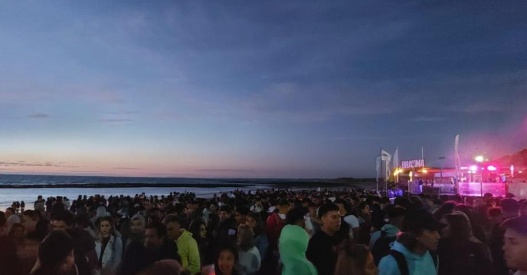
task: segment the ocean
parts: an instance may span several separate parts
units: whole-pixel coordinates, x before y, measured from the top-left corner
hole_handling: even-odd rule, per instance
[[[256,191],[258,189],[265,189],[286,187],[296,189],[309,189],[327,185],[331,180],[309,179],[249,179],[175,178],[122,177],[82,176],[25,175],[0,175],[0,210],[4,211],[8,207],[15,201],[24,201],[27,209],[32,209],[37,196],[41,194],[44,198],[62,196],[74,201],[79,195],[91,196],[98,194],[107,196],[118,195],[132,196],[143,193],[147,195],[167,195],[171,192],[193,192],[199,197],[212,197],[215,193],[228,192],[236,189]]]

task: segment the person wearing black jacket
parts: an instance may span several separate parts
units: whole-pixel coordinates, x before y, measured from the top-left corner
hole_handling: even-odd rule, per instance
[[[325,204],[320,207],[318,215],[322,222],[321,231],[318,232],[310,239],[306,253],[307,259],[313,263],[317,269],[319,275],[333,275],[334,273],[337,260],[337,247],[343,239],[336,234],[340,228],[341,220],[338,205],[332,204]]]
[[[147,224],[145,232],[145,239],[143,244],[136,241],[131,242],[127,248],[122,259],[120,269],[118,274],[123,275],[134,275],[146,269],[159,260],[172,259],[182,262],[178,254],[178,249],[176,243],[168,239],[165,225],[158,222]]]

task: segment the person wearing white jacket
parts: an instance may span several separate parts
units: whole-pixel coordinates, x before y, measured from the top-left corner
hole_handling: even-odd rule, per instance
[[[110,217],[101,217],[97,223],[97,233],[95,241],[95,248],[97,255],[98,261],[95,274],[108,275],[115,274],[121,261],[123,248],[123,244],[121,239],[114,228],[112,218]]]

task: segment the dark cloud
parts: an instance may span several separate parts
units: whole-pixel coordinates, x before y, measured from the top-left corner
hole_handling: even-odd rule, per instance
[[[29,115],[28,118],[35,119],[46,119],[51,117],[50,115],[43,113],[34,113],[36,114]]]

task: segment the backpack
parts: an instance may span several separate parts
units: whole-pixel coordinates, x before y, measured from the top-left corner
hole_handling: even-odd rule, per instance
[[[409,275],[409,272],[408,265],[405,258],[403,253],[400,252],[395,250],[391,250],[389,254],[395,259],[401,275]],[[431,253],[432,258],[436,269],[437,271],[438,263],[438,258],[436,254],[435,253],[433,254]]]
[[[397,238],[396,236],[390,237],[387,236],[387,232],[383,230],[381,230],[381,235],[379,239],[375,241],[375,242],[372,248],[371,252],[373,256],[375,265],[379,265],[380,260],[385,256],[389,255],[391,250],[391,248],[390,244],[394,242]]]

